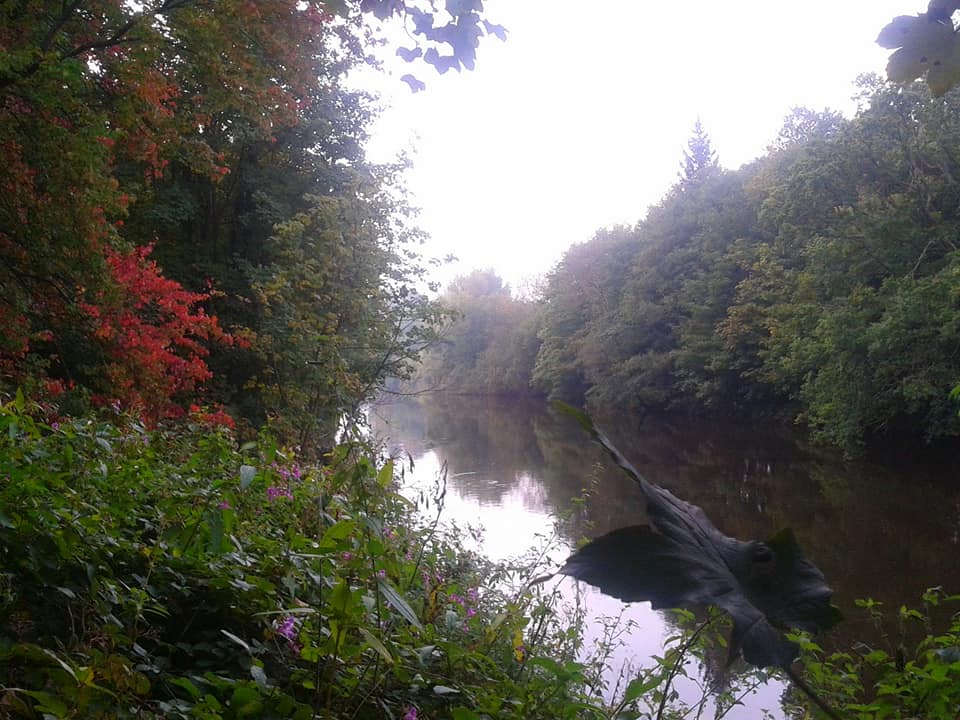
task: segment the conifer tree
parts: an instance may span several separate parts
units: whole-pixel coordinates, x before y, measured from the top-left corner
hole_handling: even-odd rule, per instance
[[[710,177],[715,176],[719,171],[719,164],[716,152],[713,149],[709,136],[703,127],[699,116],[696,121],[685,151],[679,175],[682,187],[698,186]]]

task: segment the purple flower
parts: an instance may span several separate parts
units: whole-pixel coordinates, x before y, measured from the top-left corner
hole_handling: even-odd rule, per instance
[[[58,431],[60,427],[60,423],[55,421],[53,422],[52,422],[50,428],[54,431]]]
[[[379,569],[376,574],[377,578],[381,579],[385,579],[386,577],[386,571],[383,569]]]
[[[402,720],[418,720],[418,715],[417,710],[415,706],[410,706],[407,711],[402,717]]]
[[[223,510],[227,510],[231,509],[231,506],[228,501],[224,500],[217,505],[217,508]]]
[[[292,499],[292,493],[286,488],[275,486],[266,487],[267,498],[272,502],[282,498]]]
[[[477,610],[473,607],[469,607],[466,611],[466,617],[469,618],[473,617],[477,614]]]
[[[348,562],[353,559],[353,553],[349,551],[345,551],[341,553],[341,558],[343,561]]]
[[[296,619],[292,616],[288,616],[277,628],[277,634],[287,639],[291,643],[296,640],[297,636]]]

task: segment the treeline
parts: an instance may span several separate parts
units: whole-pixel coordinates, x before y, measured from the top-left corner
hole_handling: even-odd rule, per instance
[[[120,3],[98,0],[90,3],[5,3],[0,9],[0,320],[0,393],[21,391],[45,404],[48,422],[98,406],[157,424],[192,413],[255,427],[271,421],[275,433],[303,446],[328,446],[341,414],[357,408],[388,375],[406,375],[441,315],[438,305],[419,291],[425,265],[399,180],[403,167],[374,165],[362,150],[374,115],[374,98],[347,85],[350,70],[367,63],[376,44],[371,19],[401,15],[417,18],[410,55],[443,68],[471,66],[480,35],[504,31],[482,19],[482,2],[452,5],[449,15],[426,13],[427,5],[381,0],[342,3],[232,0],[212,4],[181,0]],[[424,85],[411,75],[404,78],[413,87]]]
[[[866,76],[859,81],[861,109],[851,121],[829,111],[795,110],[764,157],[736,171],[722,171],[700,126],[691,139],[678,184],[636,226],[602,230],[590,241],[571,248],[549,275],[537,302],[514,301],[504,292],[473,292],[471,282],[462,280],[445,295],[464,315],[448,336],[453,344],[429,360],[425,375],[456,390],[535,391],[557,398],[631,411],[655,409],[719,415],[758,415],[806,424],[819,439],[853,450],[881,437],[941,438],[958,434],[957,406],[949,394],[960,379],[960,103],[956,93],[935,100],[920,86],[896,87]]]

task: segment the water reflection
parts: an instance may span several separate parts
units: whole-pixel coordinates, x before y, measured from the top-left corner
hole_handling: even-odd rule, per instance
[[[808,449],[791,436],[731,425],[680,424],[651,418],[597,417],[597,423],[647,478],[702,508],[721,531],[737,538],[768,538],[784,527],[792,527],[807,555],[821,568],[836,593],[836,600],[849,618],[856,598],[871,597],[892,607],[915,603],[923,589],[940,584],[953,593],[960,589],[960,568],[953,560],[960,535],[960,493],[949,470],[924,468],[916,459],[893,459],[882,465],[844,463],[838,456]],[[482,550],[498,560],[522,552],[539,535],[551,534],[556,516],[570,513],[561,527],[567,548],[586,538],[643,520],[643,506],[638,488],[601,453],[569,418],[559,417],[539,404],[475,398],[431,397],[379,407],[373,414],[374,431],[411,455],[415,462],[414,482],[432,482],[445,462],[448,470],[447,517],[461,523],[483,524],[486,528]],[[631,650],[641,659],[660,652],[668,628],[661,616],[644,603],[631,606],[629,613],[638,626],[631,638]],[[772,683],[736,717],[757,717],[759,707],[775,708],[781,688]],[[849,620],[832,632],[837,641],[871,640],[869,627]],[[616,616],[623,605],[590,589],[583,590],[592,611]],[[558,565],[566,556],[563,548],[554,559]],[[586,493],[582,506],[571,502]]]

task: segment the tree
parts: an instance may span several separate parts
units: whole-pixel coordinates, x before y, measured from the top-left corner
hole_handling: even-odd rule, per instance
[[[699,116],[695,123],[691,136],[688,140],[679,176],[682,189],[699,186],[706,180],[717,175],[720,171],[717,155],[713,149],[710,139],[703,127]]]
[[[289,358],[316,358],[333,333],[339,344],[333,361],[339,378],[356,378],[341,387],[338,410],[349,409],[388,372],[398,372],[427,340],[418,319],[432,316],[433,306],[412,289],[422,270],[415,247],[420,238],[406,221],[407,207],[385,198],[395,172],[366,163],[362,148],[372,114],[369,96],[342,87],[348,70],[368,60],[372,18],[401,16],[414,23],[425,59],[444,69],[472,66],[479,36],[503,32],[484,20],[480,1],[448,3],[446,12],[427,13],[422,2],[310,2],[227,0],[213,4],[184,0],[120,3],[96,0],[89,3],[7,3],[0,6],[0,257],[0,319],[8,330],[0,343],[0,371],[5,387],[70,387],[80,399],[89,394],[120,400],[150,419],[169,415],[198,399],[201,383],[255,424],[272,412],[304,411],[309,404],[273,402],[276,383],[265,381],[265,372],[286,367],[271,340],[282,336],[276,315],[281,297],[304,328]],[[156,340],[152,352],[132,352],[114,331],[118,322]],[[309,277],[302,270],[317,262],[325,269],[334,255],[340,262],[331,276]],[[330,296],[329,306],[297,293],[307,287]],[[325,399],[317,423],[327,426],[335,405]],[[362,339],[370,352],[347,351],[345,338]],[[443,59],[437,48],[451,44],[454,54]],[[379,356],[392,341],[398,352]],[[334,333],[326,320],[338,316]]]
[[[418,376],[418,386],[469,394],[527,394],[534,361],[540,344],[537,334],[536,303],[512,297],[509,286],[491,269],[475,271],[452,281],[440,298],[441,303],[452,310],[453,315],[441,331],[441,340],[428,354]]]

